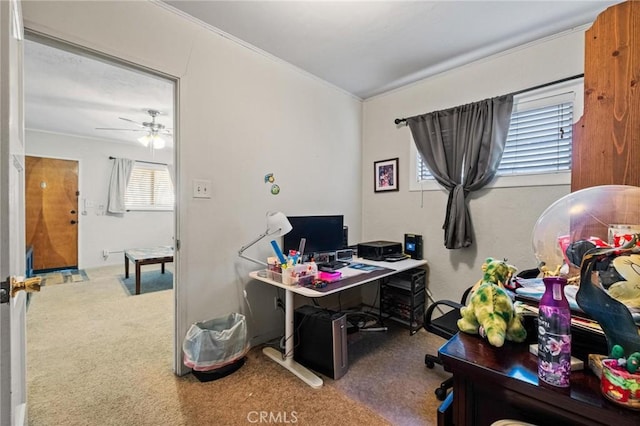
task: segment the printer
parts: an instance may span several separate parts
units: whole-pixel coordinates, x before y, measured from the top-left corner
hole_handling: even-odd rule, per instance
[[[398,242],[382,241],[370,241],[372,242],[359,243],[357,249],[357,253],[359,257],[369,260],[378,261],[382,261],[391,255],[403,253],[402,243]]]

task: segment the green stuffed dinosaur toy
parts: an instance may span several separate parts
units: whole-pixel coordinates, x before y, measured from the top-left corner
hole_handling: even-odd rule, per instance
[[[486,336],[491,345],[498,347],[503,346],[505,339],[517,342],[525,341],[527,334],[521,320],[521,316],[517,314],[510,296],[506,293],[504,286],[515,272],[516,268],[510,265],[506,261],[487,258],[482,267],[484,274],[482,279],[478,281],[472,290],[470,299],[466,307],[461,308],[462,318],[458,320],[457,325],[462,332],[473,334],[480,334]]]

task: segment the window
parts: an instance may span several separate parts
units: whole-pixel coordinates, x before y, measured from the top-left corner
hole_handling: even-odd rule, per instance
[[[560,104],[513,112],[511,118],[505,149],[498,170],[497,175],[507,175],[569,171],[571,164],[573,103],[565,102]]]
[[[558,184],[568,184],[570,179],[573,128],[574,118],[582,115],[582,95],[583,79],[578,79],[514,96],[514,105],[506,145],[496,177],[489,187]],[[410,189],[435,189],[437,185],[422,158],[415,148],[415,145],[411,139],[412,151],[415,155],[415,181]]]
[[[174,206],[174,194],[172,182],[166,165],[136,162],[134,166],[125,196],[125,205],[128,210],[173,210]]]

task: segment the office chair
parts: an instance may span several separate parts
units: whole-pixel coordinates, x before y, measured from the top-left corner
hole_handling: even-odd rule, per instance
[[[449,300],[442,300],[432,303],[425,312],[424,325],[425,330],[448,340],[454,336],[459,330],[456,322],[461,318],[460,309],[466,305],[468,295],[473,287],[469,287],[464,292],[459,303]],[[447,392],[453,385],[453,378],[451,377],[441,383],[439,387],[435,390],[435,395],[440,401],[444,401],[447,396]],[[432,369],[437,364],[443,364],[438,355],[426,354],[424,362],[428,368]],[[440,316],[436,318],[432,318],[434,309],[438,309],[442,313],[444,305],[446,311]]]

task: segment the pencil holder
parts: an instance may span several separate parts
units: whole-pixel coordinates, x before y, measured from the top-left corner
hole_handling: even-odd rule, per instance
[[[282,269],[281,282],[288,285],[307,285],[315,280],[317,273],[317,268],[315,264],[310,264],[307,263],[303,264],[292,265],[286,268]]]

